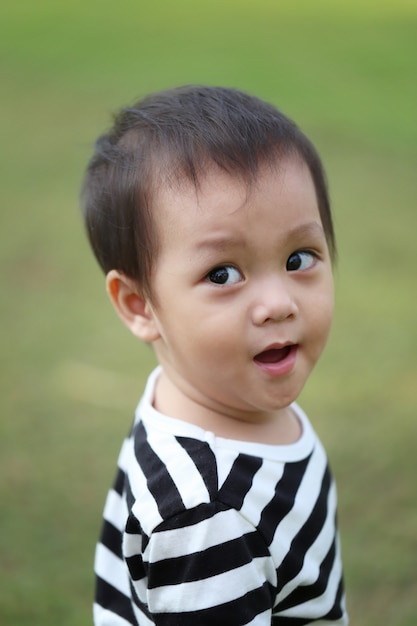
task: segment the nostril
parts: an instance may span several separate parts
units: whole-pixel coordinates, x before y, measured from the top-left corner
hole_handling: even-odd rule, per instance
[[[281,322],[287,320],[295,319],[297,311],[295,305],[290,304],[287,306],[277,306],[273,311],[270,307],[260,306],[256,307],[253,312],[252,318],[255,325],[259,326],[271,323]]]

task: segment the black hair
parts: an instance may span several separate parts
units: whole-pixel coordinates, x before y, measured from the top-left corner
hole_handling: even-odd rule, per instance
[[[311,142],[291,120],[272,105],[236,89],[219,87],[185,86],[160,92],[149,96],[130,107],[124,108],[115,116],[112,128],[98,139],[84,179],[82,194],[83,211],[89,239],[98,261],[104,272],[116,269],[135,280],[145,295],[151,296],[151,273],[158,250],[158,240],[152,217],[153,192],[159,184],[191,181],[197,188],[205,172],[213,163],[231,175],[240,176],[249,183],[255,181],[260,165],[277,163],[281,159],[294,155],[299,157],[309,168],[315,188],[322,223],[332,260],[336,253],[335,239],[325,174],[319,155]]]

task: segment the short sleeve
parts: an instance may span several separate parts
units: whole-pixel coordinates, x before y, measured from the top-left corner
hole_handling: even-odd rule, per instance
[[[255,626],[270,625],[276,585],[276,572],[268,549],[260,534],[238,511],[218,502],[211,502],[171,517],[162,523],[147,537],[131,524],[124,537],[124,555],[129,571],[136,610],[146,614],[156,624],[163,626],[193,626],[227,624],[231,626],[242,626],[248,624]]]

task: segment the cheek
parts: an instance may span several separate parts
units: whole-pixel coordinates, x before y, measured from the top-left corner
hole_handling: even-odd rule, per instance
[[[329,275],[322,288],[321,297],[317,298],[316,302],[317,302],[318,313],[323,318],[323,323],[330,326],[332,322],[334,311],[334,297],[333,280],[331,275]]]
[[[310,321],[310,331],[318,343],[322,343],[326,341],[332,325],[334,310],[334,301],[332,289],[329,289],[320,297],[310,301],[309,311]]]
[[[229,326],[224,319],[199,318],[193,317],[181,330],[182,339],[181,345],[177,344],[183,352],[190,355],[194,355],[193,360],[201,361],[200,359],[212,364],[217,363],[220,368],[230,356],[234,353],[239,342],[234,329]]]
[[[329,335],[332,326],[334,309],[333,298],[323,302],[316,312],[316,328],[319,341],[325,344]]]

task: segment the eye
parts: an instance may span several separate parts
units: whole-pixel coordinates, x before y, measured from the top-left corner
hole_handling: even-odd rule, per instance
[[[286,267],[287,271],[301,271],[309,269],[313,265],[315,261],[315,257],[314,253],[306,251],[299,251],[292,254],[289,258],[287,262]]]
[[[207,275],[207,280],[212,283],[218,285],[230,285],[238,283],[242,280],[242,275],[235,267],[228,265],[219,266],[210,271]]]

